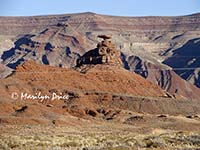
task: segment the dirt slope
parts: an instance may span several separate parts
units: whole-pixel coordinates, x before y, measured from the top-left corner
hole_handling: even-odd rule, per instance
[[[16,72],[10,77],[1,81],[6,86],[6,82],[15,81],[20,83],[15,88],[27,90],[25,86],[29,86],[30,92],[32,92],[34,85],[41,89],[43,86],[45,91],[51,90],[52,88],[59,89],[84,90],[87,91],[99,91],[104,92],[119,93],[136,95],[157,97],[165,95],[160,87],[146,80],[142,77],[136,74],[130,72],[122,68],[113,66],[105,65],[99,65],[93,66],[85,73],[81,73],[72,69],[65,69],[56,67],[52,67],[47,65],[42,65],[36,64],[32,61],[28,61],[17,68]],[[27,83],[31,82],[32,87]]]

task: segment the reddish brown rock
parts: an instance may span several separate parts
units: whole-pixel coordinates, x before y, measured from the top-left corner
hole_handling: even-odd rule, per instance
[[[110,39],[111,39],[111,37],[106,35],[99,35],[98,37],[103,39],[104,40],[97,44],[97,48],[93,50],[86,52],[77,62],[77,66],[80,66],[86,64],[106,64],[122,66],[122,62],[120,58],[121,54],[122,53],[118,50],[117,50],[115,46]]]

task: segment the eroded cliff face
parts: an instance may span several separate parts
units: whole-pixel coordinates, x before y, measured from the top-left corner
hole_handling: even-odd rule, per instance
[[[175,72],[183,78],[189,81],[193,84],[194,84],[198,87],[200,87],[200,77],[199,79],[200,71],[199,69],[200,65],[200,38],[198,38],[190,40],[181,47],[175,50],[173,50],[173,54],[172,56],[167,58],[163,63],[168,65],[173,68],[174,68]]]
[[[76,60],[87,51],[93,49],[99,41],[96,35],[103,34],[108,34],[112,35],[112,41],[122,53],[122,60],[125,66],[125,68],[136,72],[158,84],[164,89],[170,91],[171,87],[178,86],[174,83],[184,82],[187,87],[193,86],[188,84],[177,76],[173,71],[168,71],[169,67],[163,67],[163,62],[171,67],[179,75],[184,79],[189,81],[194,85],[199,86],[199,62],[198,60],[199,54],[195,52],[199,49],[198,39],[200,36],[200,14],[196,14],[187,16],[173,17],[119,17],[100,15],[92,13],[83,13],[81,14],[76,14],[30,17],[0,17],[0,38],[11,41],[15,45],[9,44],[5,49],[5,42],[3,42],[4,46],[0,45],[2,54],[1,56],[2,64],[11,68],[14,69],[25,61],[31,59],[43,64],[68,68],[76,66]],[[151,65],[142,64],[148,70],[148,74],[144,69],[141,73],[134,69],[138,67],[138,63],[131,63],[129,59],[133,56],[137,56],[142,59],[143,62],[149,62],[156,65],[156,74]],[[168,84],[170,78],[177,79],[172,83]],[[176,69],[177,68],[184,68],[181,71]],[[179,63],[178,61],[183,59],[185,60]],[[160,77],[160,81],[154,80]],[[185,70],[185,68],[190,68],[190,70]],[[184,88],[187,92],[188,88]]]
[[[181,97],[193,99],[199,99],[200,93],[200,89],[192,84],[192,83],[186,81],[176,74],[172,69],[165,65],[162,65],[158,63],[154,63],[149,61],[143,60],[142,58],[135,56],[129,56],[127,60],[128,60],[127,63],[131,71],[141,75],[142,76],[148,80],[159,85],[163,89],[169,92],[172,96],[173,97]]]
[[[19,35],[23,36],[28,34],[34,36],[34,40],[38,41],[42,43],[47,43],[49,42],[56,46],[66,46],[66,44],[70,47],[74,47],[68,43],[64,40],[60,42],[59,41],[67,36],[73,36],[85,50],[92,49],[96,44],[97,40],[97,35],[102,34],[111,34],[118,48],[125,52],[130,53],[138,54],[143,53],[151,53],[151,57],[155,57],[161,61],[165,60],[167,56],[173,55],[173,50],[179,48],[189,40],[199,37],[200,33],[199,21],[200,16],[199,14],[187,16],[175,17],[119,17],[100,15],[92,13],[85,13],[81,14],[75,14],[52,16],[24,17],[0,17],[0,36],[8,35],[16,37],[16,39],[12,39],[15,41],[19,39]],[[56,36],[57,40],[52,39],[52,41],[49,39],[53,36]],[[75,51],[84,53],[78,48],[76,48]]]
[[[77,29],[84,28],[92,30],[102,29],[104,28],[108,30],[112,29],[118,31],[121,29],[129,30],[133,30],[135,31],[140,30],[169,31],[178,31],[199,30],[199,21],[200,15],[198,14],[190,15],[186,16],[168,17],[121,17],[101,15],[93,13],[82,13],[80,14],[74,14],[58,15],[44,16],[22,17],[0,17],[1,28],[1,34],[4,33],[7,35],[9,34],[16,34],[29,33],[33,30],[43,28],[47,26],[55,26],[59,22],[64,23],[62,22],[67,22],[75,28]],[[25,26],[28,30],[23,30]],[[81,28],[80,25],[84,25]],[[8,27],[14,27],[11,29]],[[9,30],[3,30],[7,28]]]

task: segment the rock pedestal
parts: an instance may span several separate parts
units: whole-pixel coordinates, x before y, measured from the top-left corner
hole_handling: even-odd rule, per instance
[[[86,64],[104,64],[117,65],[122,66],[122,62],[120,58],[121,54],[121,52],[120,51],[116,49],[115,45],[111,42],[111,37],[109,36],[103,35],[99,35],[98,37],[103,39],[104,40],[97,44],[97,48],[96,48],[85,53],[82,57],[77,60],[77,66],[80,66]]]

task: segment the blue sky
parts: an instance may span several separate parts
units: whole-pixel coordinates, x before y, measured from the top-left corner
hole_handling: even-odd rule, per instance
[[[74,13],[83,12],[93,12],[101,14],[113,15],[124,16],[170,16],[185,15],[200,12],[200,0],[0,0],[0,16],[30,16],[37,15],[60,14]]]

